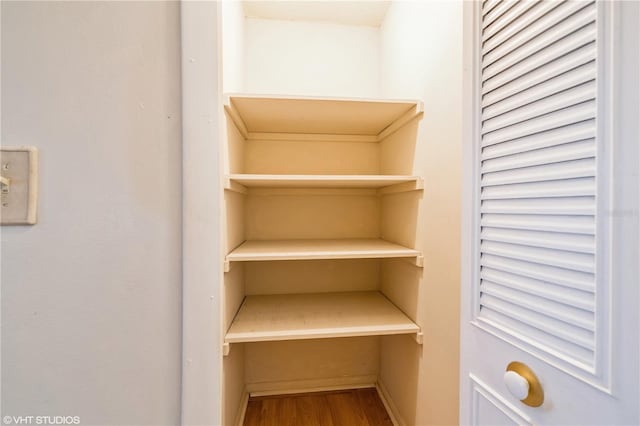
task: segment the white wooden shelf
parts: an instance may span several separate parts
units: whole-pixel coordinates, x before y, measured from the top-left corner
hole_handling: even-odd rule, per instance
[[[303,260],[326,259],[389,258],[415,258],[417,266],[422,266],[422,256],[420,251],[379,239],[323,239],[301,240],[252,240],[246,241],[227,255],[226,262],[243,261]]]
[[[320,293],[308,294],[264,295],[246,296],[225,337],[225,343],[272,341],[324,338],[404,334],[412,334],[419,335],[421,328],[378,291],[368,292]]]
[[[410,182],[415,182],[420,179],[415,176],[387,175],[280,175],[248,174],[234,174],[229,176],[230,180],[248,187],[308,187],[339,188],[343,187],[350,188],[379,188],[391,185]]]
[[[423,113],[423,105],[421,101],[404,100],[383,100],[307,97],[237,94],[227,94],[225,106],[235,124],[246,139],[262,139],[263,135],[275,134],[324,135],[353,135],[374,142],[380,141],[413,119]]]
[[[390,175],[290,175],[260,174],[233,174],[226,176],[225,189],[246,193],[246,189],[254,187],[289,188],[359,188],[378,189],[381,194],[400,192],[423,189],[423,183],[421,178],[416,176]]]

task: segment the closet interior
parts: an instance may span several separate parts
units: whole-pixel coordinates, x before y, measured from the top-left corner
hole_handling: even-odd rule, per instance
[[[244,30],[231,34],[230,23],[222,21],[223,41],[227,30],[226,52],[223,76],[226,80],[221,133],[224,255],[223,302],[223,424],[243,424],[248,398],[375,387],[395,424],[415,424],[424,347],[430,343],[423,339],[424,291],[424,228],[420,214],[426,204],[425,191],[424,133],[425,105],[421,97],[383,97],[373,90],[355,90],[365,83],[354,78],[354,90],[339,90],[338,79],[357,74],[365,59],[345,59],[344,64],[328,61],[335,50],[348,49],[331,42],[332,31],[350,31],[378,43],[380,28],[297,21],[289,19],[284,21],[254,19]],[[278,43],[279,30],[310,40],[308,56],[291,51],[292,37]],[[334,72],[308,74],[304,67],[321,55]],[[273,83],[285,66],[302,68],[296,80]],[[379,68],[364,72],[360,80],[380,78]],[[274,43],[271,51],[263,46],[272,36]],[[235,19],[230,12],[222,14],[223,19]],[[369,62],[378,66],[378,56]],[[320,88],[334,84],[335,90]],[[237,13],[247,14],[247,7]],[[263,61],[259,70],[256,61]]]

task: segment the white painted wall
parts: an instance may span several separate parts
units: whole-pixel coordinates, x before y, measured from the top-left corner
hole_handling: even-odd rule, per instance
[[[79,415],[83,425],[177,425],[180,419],[181,285],[181,146],[180,69],[180,19],[178,2],[2,2],[2,143],[7,145],[32,144],[40,149],[40,182],[39,223],[32,227],[2,227],[2,415]]]
[[[245,30],[245,17],[243,7],[241,2],[236,0],[226,0],[220,2],[222,19],[222,40],[223,90],[224,93],[235,93],[244,92],[245,82],[244,83],[245,75],[244,71],[245,59],[245,50],[244,46]]]
[[[380,30],[381,97],[424,99],[424,118],[420,121],[415,156],[414,173],[424,177],[425,187],[418,214],[416,248],[424,253],[425,263],[419,288],[417,317],[424,334],[424,344],[419,355],[417,368],[398,362],[398,347],[384,343],[381,348],[381,379],[408,424],[458,424],[459,282],[460,248],[460,206],[462,122],[462,1],[394,1],[388,11]]]
[[[378,97],[380,85],[379,72],[379,34],[378,27],[345,25],[322,22],[289,21],[247,18],[245,22],[245,90],[250,93],[277,93],[299,95],[345,97]]]

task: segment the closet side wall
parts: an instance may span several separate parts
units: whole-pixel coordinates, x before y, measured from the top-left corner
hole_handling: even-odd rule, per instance
[[[221,33],[223,75],[222,79],[223,93],[235,93],[244,91],[244,50],[245,18],[241,2],[237,1],[221,1],[222,25]],[[223,425],[232,425],[236,423],[238,414],[242,405],[245,385],[244,354],[244,344],[232,345],[229,355],[223,358],[222,384],[223,392]],[[223,255],[227,253],[242,243],[245,239],[244,220],[245,200],[243,195],[232,191],[224,191],[223,198]],[[221,175],[232,173],[243,173],[246,141],[226,111],[222,120],[220,139],[222,155]],[[223,333],[228,329],[244,297],[244,264],[234,264],[224,276],[223,285],[224,303],[221,315]]]
[[[425,190],[417,199],[412,192],[384,197],[382,209],[382,233],[385,238],[409,245],[412,233],[407,228],[415,228],[415,247],[424,253],[424,271],[413,271],[401,262],[384,262],[381,273],[381,290],[420,325],[424,334],[424,346],[418,347],[400,336],[382,338],[380,379],[407,424],[458,424],[458,392],[460,223],[461,105],[462,41],[461,36],[462,2],[393,2],[381,27],[381,96],[392,98],[419,98],[424,100],[424,118],[417,124],[418,139],[414,152],[402,146],[404,139],[391,137],[382,143],[381,166],[383,173],[399,173],[408,158],[413,164],[413,171],[401,171],[424,177]],[[400,207],[418,203],[417,217],[403,219],[403,211],[416,211]],[[413,301],[408,297],[410,293],[417,295]]]
[[[222,23],[222,38],[223,90],[224,93],[234,93],[243,92],[245,88],[244,79],[244,55],[245,19],[243,7],[241,1],[221,1]]]
[[[244,345],[233,345],[228,356],[223,357],[223,424],[228,425],[234,424],[236,415],[241,404],[245,380],[244,375]],[[223,213],[224,217],[222,223],[226,224],[221,231],[224,238],[223,253],[228,253],[243,242],[245,238],[244,220],[245,204],[244,194],[225,190],[223,201],[224,209]],[[244,298],[244,264],[236,263],[230,267],[229,272],[224,274],[224,306],[222,311],[223,332],[227,331]],[[238,140],[234,141],[234,135],[239,136],[231,122],[228,127],[229,135],[229,146],[241,146],[242,142]],[[223,169],[227,169],[233,161],[227,156]],[[221,259],[212,259],[212,261],[221,261]]]

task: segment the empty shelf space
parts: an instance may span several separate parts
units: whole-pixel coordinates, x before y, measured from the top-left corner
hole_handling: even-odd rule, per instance
[[[283,295],[258,295],[246,297],[225,337],[225,343],[271,341],[324,338],[403,334],[419,334],[420,328],[380,292],[345,292],[340,293],[289,294]]]
[[[351,389],[319,392],[278,395],[256,396],[252,394],[249,399],[243,426],[256,426],[268,424],[291,425],[322,425],[326,426],[353,425],[391,426],[394,424],[390,417],[380,396],[374,387]]]
[[[370,138],[374,142],[384,138],[388,131],[400,127],[423,112],[422,102],[409,100],[379,100],[309,97],[273,96],[238,94],[227,95],[225,106],[240,131],[247,139],[256,134],[351,135]]]
[[[227,255],[226,261],[257,261],[290,260],[337,259],[386,258],[421,257],[421,253],[417,250],[379,239],[328,239],[306,240],[254,240],[246,241]]]

